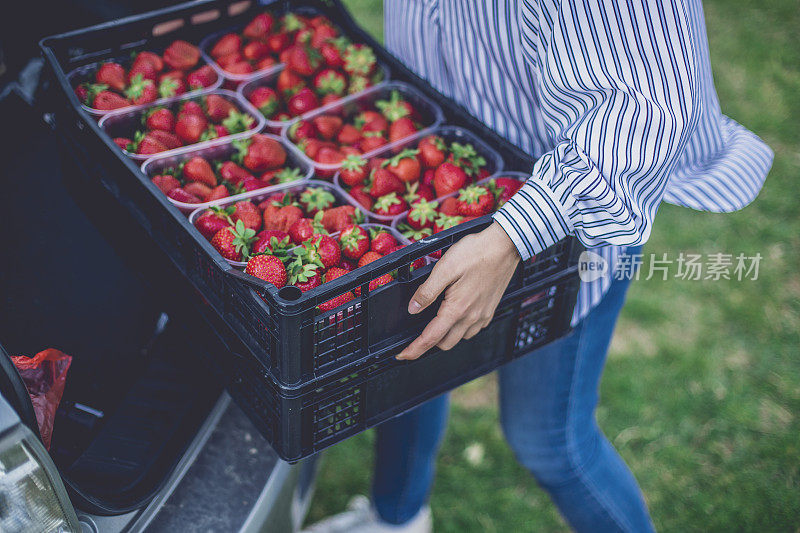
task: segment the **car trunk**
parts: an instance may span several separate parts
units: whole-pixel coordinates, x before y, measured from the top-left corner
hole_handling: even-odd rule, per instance
[[[32,355],[45,348],[57,348],[74,357],[55,422],[50,453],[61,474],[77,508],[97,514],[119,514],[145,505],[169,475],[221,392],[224,382],[203,357],[203,343],[188,333],[185,324],[166,318],[172,302],[160,302],[158,286],[142,280],[140,269],[113,249],[68,192],[52,134],[38,126],[1,150],[4,163],[3,194],[4,227],[3,252],[0,262],[0,293],[3,299],[0,314],[0,343],[10,355]],[[29,399],[9,385],[19,379],[8,364],[3,364],[4,393],[26,421],[30,422]],[[92,197],[101,217],[115,215],[101,194]],[[34,125],[37,119],[33,113],[25,120]],[[130,228],[130,239],[138,238],[135,228]],[[147,260],[156,264],[162,259],[156,255]]]

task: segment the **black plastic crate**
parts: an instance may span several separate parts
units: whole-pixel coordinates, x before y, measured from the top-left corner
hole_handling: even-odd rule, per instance
[[[433,267],[410,270],[409,264],[491,224],[489,216],[470,221],[392,254],[357,271],[303,294],[291,286],[279,290],[230,266],[188,222],[186,218],[102,132],[76,99],[65,74],[80,64],[116,55],[135,46],[152,46],[179,37],[190,40],[246,20],[265,7],[254,3],[232,16],[229,9],[242,3],[219,0],[209,0],[185,4],[45,39],[40,44],[49,68],[49,86],[40,99],[46,117],[58,133],[61,155],[83,168],[82,177],[87,183],[106,188],[148,232],[226,326],[221,334],[242,347],[238,357],[230,357],[243,382],[233,387],[241,402],[250,406],[250,414],[284,457],[297,459],[344,438],[338,431],[318,442],[309,437],[313,416],[302,417],[334,388],[364,383],[364,390],[373,390],[397,372],[415,384],[407,391],[395,390],[396,401],[379,397],[361,406],[363,422],[355,425],[360,430],[498,366],[521,352],[567,334],[577,283],[574,266],[581,248],[574,238],[563,240],[518,268],[492,326],[471,341],[466,341],[447,354],[459,354],[464,363],[435,375],[430,369],[447,355],[433,353],[414,364],[394,362],[390,356],[417,335],[438,310],[438,303],[419,315],[407,315],[405,304]],[[302,2],[274,2],[275,9],[312,9],[326,15],[353,37],[373,47],[379,60],[388,65],[394,78],[412,84],[441,107],[447,122],[471,130],[500,153],[507,169],[530,170],[534,161],[415,76],[356,25],[338,1],[307,0]],[[561,299],[550,298],[548,308],[522,307],[524,302],[557,278]],[[322,314],[315,306],[360,285],[362,296],[339,308]],[[369,281],[384,273],[397,271],[397,281],[373,291],[368,290]],[[182,28],[153,38],[153,30],[178,20]],[[489,362],[480,342],[496,341],[507,333],[510,340],[493,345]],[[315,416],[324,424],[326,410],[319,407]],[[261,405],[279,406],[269,414]],[[355,373],[351,384],[338,382]],[[300,423],[304,431],[291,432]],[[205,16],[215,12],[219,18]]]
[[[485,374],[510,361],[562,336],[568,328],[578,288],[578,277],[568,275],[527,289],[518,297],[501,304],[491,325],[473,338],[446,352],[435,350],[414,361],[398,361],[393,357],[399,350],[389,347],[365,361],[348,366],[322,380],[298,389],[287,389],[277,385],[266,370],[250,357],[231,357],[232,381],[229,388],[233,396],[285,461],[294,462],[363,431],[471,380]]]

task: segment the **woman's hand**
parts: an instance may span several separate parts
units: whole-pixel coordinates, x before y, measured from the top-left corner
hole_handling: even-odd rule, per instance
[[[429,277],[417,290],[413,296],[408,308],[409,313],[416,314],[432,304],[444,290],[445,297],[436,316],[416,339],[398,355],[396,359],[416,359],[434,346],[448,351],[463,338],[470,339],[489,324],[520,259],[519,255],[511,240],[499,224],[495,222],[482,232],[464,237],[451,247],[435,265]]]

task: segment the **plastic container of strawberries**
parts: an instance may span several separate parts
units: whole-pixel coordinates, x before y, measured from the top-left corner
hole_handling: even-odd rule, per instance
[[[388,99],[393,91],[397,91],[402,98],[413,105],[420,117],[421,127],[416,133],[394,143],[390,143],[374,150],[364,153],[363,157],[368,159],[381,151],[396,149],[404,143],[410,140],[416,139],[428,134],[443,122],[444,116],[440,107],[426,96],[417,88],[400,81],[389,81],[373,86],[360,93],[343,98],[338,101],[309,112],[284,125],[281,131],[281,135],[290,144],[292,149],[301,157],[306,158],[314,167],[317,174],[333,177],[340,168],[342,164],[321,164],[309,158],[289,137],[289,130],[294,123],[300,120],[308,121],[320,116],[328,114],[341,116],[346,122],[367,107],[374,106],[375,101]]]
[[[174,111],[185,101],[198,101],[210,94],[219,95],[233,104],[241,111],[252,117],[253,123],[246,131],[218,138],[221,139],[234,140],[261,131],[264,125],[264,117],[248,102],[242,99],[234,92],[222,89],[217,89],[199,94],[187,94],[169,99],[157,105],[152,104],[133,108],[127,108],[106,114],[99,121],[98,125],[110,138],[121,137],[132,138],[134,132],[142,128],[142,117],[151,109],[159,106],[166,107]],[[162,156],[173,155],[187,148],[201,148],[217,140],[204,141],[161,152],[155,155]],[[143,162],[154,155],[144,155],[130,152],[124,149],[116,148],[135,161]]]
[[[490,178],[502,172],[504,164],[502,157],[492,148],[471,132],[461,127],[446,125],[442,125],[430,131],[423,135],[438,135],[449,145],[454,142],[464,145],[469,144],[473,146],[478,154],[486,160],[486,169]],[[399,142],[375,152],[370,156],[365,156],[365,159],[380,158],[390,158],[395,154],[407,148],[416,148],[422,137],[418,135]],[[396,220],[405,216],[408,212],[407,210],[400,214],[392,216],[381,215],[370,211],[366,211],[370,218],[391,224]],[[334,183],[344,191],[348,200],[352,205],[362,207],[355,198],[350,195],[346,186],[341,182],[339,170],[334,177]]]
[[[267,87],[275,89],[277,78],[284,67],[282,63],[277,70],[255,77],[241,83],[237,89],[237,93],[243,98],[249,101],[249,98],[255,90],[261,87]],[[283,121],[272,120],[265,117],[265,123],[268,131],[279,134],[285,125],[295,121],[296,117]],[[385,65],[379,62],[376,73],[373,76],[373,85],[390,80],[390,73],[389,68]]]
[[[162,173],[166,170],[177,167],[183,162],[197,156],[204,157],[208,162],[229,160],[237,151],[231,138],[223,138],[208,142],[205,146],[194,145],[173,151],[168,154],[157,155],[148,159],[142,164],[141,171],[149,178]],[[300,172],[300,180],[310,180],[313,174],[313,168],[294,154],[280,137],[265,133],[261,134],[280,142],[287,152],[286,168],[297,168]],[[187,213],[214,205],[214,202],[205,202],[193,204],[182,202],[169,198],[170,202],[179,208],[182,212]],[[273,186],[230,196],[225,199],[233,202],[248,198],[254,193],[272,188]],[[247,139],[254,134],[248,134],[240,138]]]
[[[98,68],[104,63],[110,61],[116,62],[126,68],[130,67],[132,53],[144,51],[151,51],[162,55],[164,48],[139,47],[127,49],[127,54],[114,57],[108,57],[101,60],[84,64],[75,68],[67,74],[67,78],[74,89],[83,82],[94,82],[94,75]],[[211,91],[220,87],[224,80],[215,69],[216,81],[210,86],[184,93],[190,95],[196,95]],[[82,108],[91,114],[100,117],[117,110],[99,110],[85,104],[81,103]],[[135,108],[143,107],[147,107],[151,105],[160,105],[170,101],[173,97],[160,98],[150,104],[139,106],[132,105],[120,109],[129,111]],[[205,58],[202,55],[197,65],[191,70],[194,70],[208,64]],[[86,60],[92,60],[88,56]]]
[[[164,252],[152,261],[170,260],[196,289],[196,304],[219,318],[217,331],[230,347],[230,353],[221,355],[231,376],[227,388],[284,459],[293,462],[366,429],[568,333],[578,285],[577,256],[582,248],[574,238],[565,239],[518,268],[491,324],[477,336],[447,352],[432,351],[415,362],[398,362],[392,357],[425,327],[439,305],[411,317],[405,310],[407,301],[429,274],[433,264],[411,270],[411,264],[491,224],[490,217],[482,217],[441,232],[302,294],[295,286],[280,289],[249,276],[223,259],[177,207],[171,203],[140,169],[138,163],[124,154],[79,102],[66,75],[89,56],[116,58],[135,43],[145,42],[148,47],[180,38],[193,42],[221,29],[245,23],[264,7],[223,0],[201,0],[44,39],[40,44],[46,63],[46,87],[39,101],[43,112],[57,133],[60,155],[67,164],[81,169],[77,176],[87,190],[105,188]],[[507,169],[530,171],[534,161],[411,72],[357,25],[338,0],[289,0],[278,4],[283,9],[311,8],[330,18],[353,39],[371,46],[379,60],[390,67],[393,79],[405,82],[439,108],[448,123],[471,131],[499,152]],[[532,283],[526,273],[529,267],[546,261],[557,251],[559,267]],[[316,306],[359,286],[361,296],[332,310],[322,312]],[[369,291],[369,281],[392,271],[396,281]],[[161,27],[173,28],[171,32],[154,31]]]

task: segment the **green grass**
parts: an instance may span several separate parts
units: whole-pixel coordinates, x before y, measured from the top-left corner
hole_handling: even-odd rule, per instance
[[[631,467],[643,490],[659,531],[800,531],[800,274],[800,214],[797,191],[800,174],[800,13],[795,0],[713,0],[705,4],[714,73],[723,111],[761,135],[776,152],[775,163],[762,193],[752,205],[732,215],[716,215],[663,205],[646,251],[676,257],[678,253],[760,253],[764,256],[758,281],[709,282],[641,280],[633,284],[615,336],[602,386],[598,422]],[[513,458],[498,429],[494,378],[486,377],[457,390],[447,435],[439,461],[432,501],[436,532],[560,531],[567,528],[546,495]],[[343,509],[352,494],[367,494],[372,466],[372,433],[368,432],[329,450],[309,517],[312,521]],[[380,0],[349,0],[352,12],[377,35],[382,35]]]

